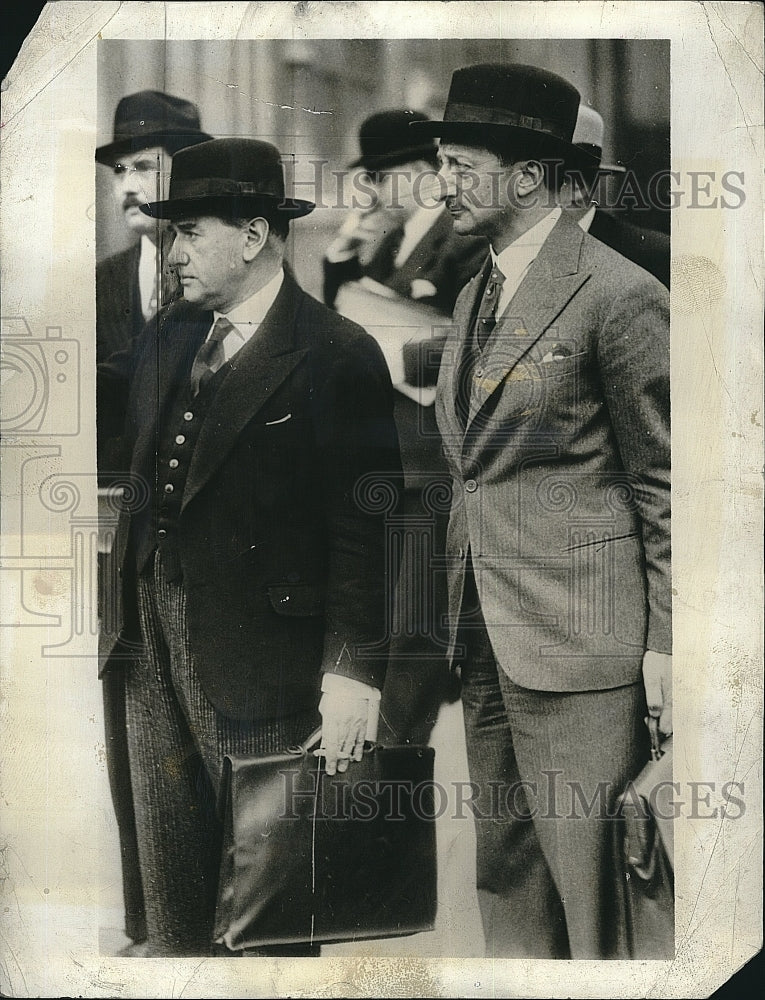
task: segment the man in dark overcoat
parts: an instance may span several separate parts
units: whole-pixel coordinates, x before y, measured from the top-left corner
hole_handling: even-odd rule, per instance
[[[170,220],[175,238],[169,256],[184,294],[148,324],[130,358],[117,354],[99,370],[102,392],[128,378],[130,390],[125,436],[133,481],[140,484],[129,508],[129,539],[123,565],[127,610],[136,610],[121,639],[143,642],[143,651],[125,674],[129,741],[150,955],[209,954],[218,866],[215,802],[225,753],[279,751],[308,737],[321,713],[327,772],[333,773],[359,757],[384,677],[391,568],[386,561],[386,514],[396,512],[400,469],[390,379],[382,354],[371,336],[303,293],[282,263],[291,220],[310,213],[313,204],[286,197],[279,151],[267,142],[221,138],[181,151],[173,158],[169,198],[143,206],[149,215]],[[286,948],[286,954],[316,953],[308,947]]]

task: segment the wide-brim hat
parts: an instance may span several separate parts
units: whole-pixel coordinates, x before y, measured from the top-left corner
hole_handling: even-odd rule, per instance
[[[620,164],[602,163],[602,153],[605,129],[602,116],[594,109],[582,103],[579,108],[576,124],[572,141],[577,148],[587,153],[592,157],[594,164],[593,168],[597,173],[606,175],[621,174],[626,172],[626,167]]]
[[[139,206],[144,213],[155,218],[176,219],[201,215],[212,215],[227,218],[250,218],[260,215],[272,216],[276,212],[290,218],[305,216],[315,209],[315,203],[285,196],[284,174],[279,151],[273,144],[258,140],[241,138],[223,138],[209,141],[179,151],[172,160],[168,199]]]
[[[159,91],[145,90],[124,97],[118,103],[114,120],[113,142],[97,147],[95,154],[96,161],[112,167],[120,156],[154,146],[162,146],[172,154],[183,148],[209,140],[213,137],[201,129],[199,111],[192,102]]]
[[[591,154],[574,146],[572,142],[581,96],[572,84],[556,74],[538,67],[519,64],[486,63],[462,67],[453,73],[443,119],[438,121],[418,122],[409,125],[410,129],[416,136],[435,136],[445,140],[480,146],[489,140],[493,143],[499,140],[517,146],[519,152],[559,159],[570,165],[592,165]]]
[[[350,167],[362,167],[370,171],[374,171],[401,165],[419,160],[436,161],[437,148],[433,139],[414,136],[409,127],[412,122],[426,122],[430,120],[421,112],[403,109],[380,111],[372,115],[363,122],[359,130],[360,156],[349,164]]]

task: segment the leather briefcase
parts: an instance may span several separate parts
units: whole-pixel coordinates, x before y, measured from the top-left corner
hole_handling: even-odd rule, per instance
[[[327,775],[321,757],[309,752],[311,738],[301,747],[283,753],[261,756],[226,755],[219,803],[223,814],[223,845],[214,934],[215,941],[233,951],[269,945],[333,942],[404,935],[433,929],[437,906],[435,819],[433,775],[434,751],[431,747],[367,745],[361,761],[352,763],[344,774]]]
[[[672,736],[662,744],[659,759],[651,760],[625,790],[617,801],[617,817],[614,827],[618,952],[618,958],[651,960],[670,959],[674,956],[674,871],[672,783]]]

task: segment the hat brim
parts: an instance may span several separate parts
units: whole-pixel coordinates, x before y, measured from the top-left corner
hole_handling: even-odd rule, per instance
[[[95,155],[96,161],[107,166],[113,166],[120,156],[155,146],[165,146],[172,154],[180,149],[213,139],[213,136],[201,131],[187,131],[161,130],[133,137],[128,137],[96,148]]]
[[[566,166],[580,168],[593,168],[599,164],[592,155],[568,142],[549,133],[514,125],[490,122],[462,121],[440,121],[414,122],[409,125],[410,129],[417,134],[470,145],[482,146],[489,137],[505,136],[509,139],[526,140],[534,144],[535,148],[563,161]]]
[[[435,154],[435,149],[432,143],[421,143],[408,148],[375,155],[361,156],[349,163],[350,168],[360,167],[372,171],[382,170],[388,167],[398,166],[421,159],[432,160]]]
[[[260,215],[273,215],[275,211],[288,218],[299,218],[309,214],[315,209],[315,203],[298,199],[280,198],[269,195],[222,195],[220,196],[204,196],[173,199],[148,203],[139,206],[143,213],[156,219],[174,220],[202,216],[212,216],[224,218],[254,218]]]

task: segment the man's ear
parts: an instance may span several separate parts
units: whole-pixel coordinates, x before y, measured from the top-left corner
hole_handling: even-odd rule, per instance
[[[533,159],[519,163],[520,175],[516,184],[516,190],[518,194],[527,196],[532,194],[544,184],[544,171],[541,163],[537,160]]]
[[[242,254],[244,260],[248,262],[254,260],[261,252],[266,243],[270,228],[268,223],[263,217],[257,217],[250,220],[248,224],[244,227],[245,239]]]

